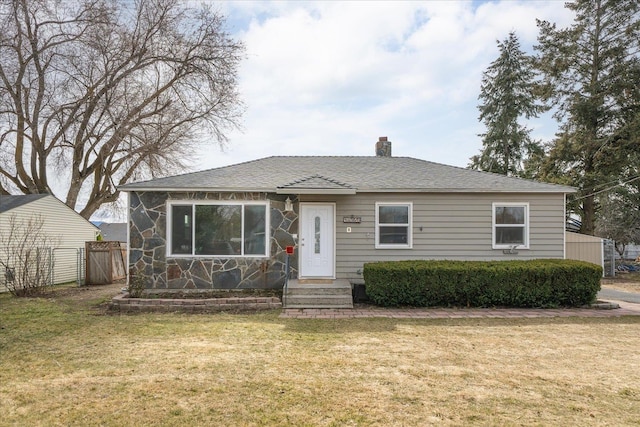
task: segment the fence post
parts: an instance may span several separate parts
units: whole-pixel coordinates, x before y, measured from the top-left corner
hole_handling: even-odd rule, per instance
[[[84,265],[83,258],[84,248],[77,248],[76,253],[76,265],[77,276],[76,278],[77,284],[80,288],[84,283],[83,266]]]
[[[89,249],[90,242],[86,241],[88,242],[85,242],[85,278],[85,282],[86,284],[87,280],[91,278],[90,264],[89,260],[90,256],[90,247]]]

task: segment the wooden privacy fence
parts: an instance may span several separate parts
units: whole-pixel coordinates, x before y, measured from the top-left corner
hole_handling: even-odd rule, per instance
[[[125,249],[121,247],[120,242],[114,241],[90,241],[85,243],[86,259],[86,284],[108,284],[118,280],[126,278],[126,270],[124,262],[124,253]]]

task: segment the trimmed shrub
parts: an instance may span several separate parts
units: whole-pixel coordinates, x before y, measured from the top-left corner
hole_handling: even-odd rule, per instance
[[[414,306],[419,307],[444,306],[489,307],[499,306],[510,307],[553,307],[580,306],[594,302],[600,286],[602,268],[594,264],[574,260],[541,259],[522,261],[437,261],[433,260],[397,261],[366,263],[363,271],[367,295],[376,304],[382,306]]]

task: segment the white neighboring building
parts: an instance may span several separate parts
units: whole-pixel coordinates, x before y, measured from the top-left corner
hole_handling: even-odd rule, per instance
[[[626,260],[636,260],[640,261],[640,245],[632,244],[628,244],[625,248],[623,259]]]
[[[109,223],[103,222],[98,225],[102,236],[103,240],[108,241],[118,241],[125,244],[127,243],[127,223]]]
[[[53,262],[52,269],[52,283],[57,284],[80,280],[84,278],[84,250],[86,241],[93,241],[99,233],[99,229],[55,197],[48,194],[31,194],[29,195],[0,195],[0,236],[8,236],[11,225],[11,218],[15,216],[16,220],[23,223],[32,218],[40,217],[43,222],[43,234],[47,235],[54,243],[50,249]],[[0,274],[0,288],[4,288],[6,277],[4,270]],[[0,247],[0,253],[6,253],[6,247]],[[0,245],[5,240],[0,238]]]

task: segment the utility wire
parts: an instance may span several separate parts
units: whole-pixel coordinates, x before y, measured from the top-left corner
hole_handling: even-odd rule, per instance
[[[634,181],[640,179],[640,175],[638,175],[628,180],[618,184],[609,187],[589,194],[573,199],[575,201],[580,200],[585,198],[603,193],[624,185]]]

